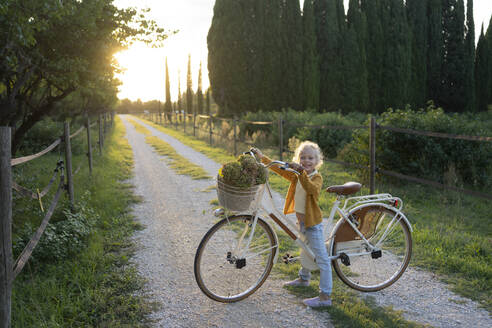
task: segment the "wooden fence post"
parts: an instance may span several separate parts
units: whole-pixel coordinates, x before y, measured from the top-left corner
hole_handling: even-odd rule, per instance
[[[87,157],[88,155],[89,167],[89,171],[92,176],[93,165],[92,158],[92,147],[91,138],[90,123],[90,119],[88,115],[87,117],[87,136],[88,150]]]
[[[0,127],[0,328],[6,328],[10,327],[11,315],[11,297],[13,273],[12,269],[13,263],[11,226],[12,228],[12,184],[11,161],[11,131],[10,127]]]
[[[193,136],[196,137],[196,113],[193,113]]]
[[[72,156],[71,152],[70,133],[70,128],[68,122],[64,122],[64,132],[65,154],[65,172],[67,179],[67,183],[70,205],[71,209],[74,210],[74,189],[73,185],[72,166]]]
[[[213,130],[212,126],[213,122],[212,117],[213,116],[209,115],[209,141],[210,145],[212,145],[213,139],[212,140],[213,134]]]
[[[237,124],[237,120],[235,116],[233,119],[233,135],[234,141],[233,139],[234,151],[234,155],[236,158],[237,154],[237,130],[236,128]]]
[[[284,149],[283,142],[283,119],[280,115],[278,125],[279,123],[279,157],[280,161],[283,161],[283,147]]]
[[[102,151],[104,140],[103,132],[102,121],[102,115],[100,114],[98,119],[99,133],[99,147],[100,155],[102,155]]]
[[[376,143],[376,122],[374,117],[371,117],[370,126],[370,194],[374,194],[375,190],[375,182],[376,162],[376,146],[375,141]]]

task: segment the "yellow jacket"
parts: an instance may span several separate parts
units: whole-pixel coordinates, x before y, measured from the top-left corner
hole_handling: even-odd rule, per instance
[[[318,172],[310,178],[305,171],[299,176],[295,173],[283,170],[276,166],[272,166],[270,169],[291,182],[286,196],[284,208],[284,214],[294,213],[294,196],[297,183],[299,180],[307,195],[306,204],[306,209],[304,223],[306,228],[316,225],[322,222],[322,215],[321,210],[318,204],[318,201],[323,182],[322,177]],[[263,156],[262,161],[265,164],[269,164],[272,160],[266,156]]]

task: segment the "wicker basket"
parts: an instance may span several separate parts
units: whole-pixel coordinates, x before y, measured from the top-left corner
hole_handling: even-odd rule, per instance
[[[239,188],[226,184],[217,178],[217,192],[219,203],[222,207],[232,211],[244,211],[248,210],[252,202],[254,201],[260,186],[261,185],[255,185],[249,188],[245,189]]]

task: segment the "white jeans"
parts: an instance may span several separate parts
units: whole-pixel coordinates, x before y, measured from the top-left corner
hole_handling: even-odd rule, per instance
[[[316,262],[320,269],[320,279],[319,288],[322,293],[327,295],[331,295],[332,289],[332,270],[331,265],[325,244],[323,233],[323,224],[319,224],[305,229],[304,223],[300,222],[300,231],[305,235],[309,243],[309,245],[315,256]],[[311,272],[309,269],[301,267],[299,271],[299,277],[304,280],[310,280],[311,276]]]

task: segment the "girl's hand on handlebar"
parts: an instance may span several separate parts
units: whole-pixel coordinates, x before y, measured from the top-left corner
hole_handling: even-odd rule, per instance
[[[301,165],[297,163],[293,162],[289,163],[288,162],[288,167],[292,169],[293,169],[299,173],[302,173],[304,171],[304,167]]]

